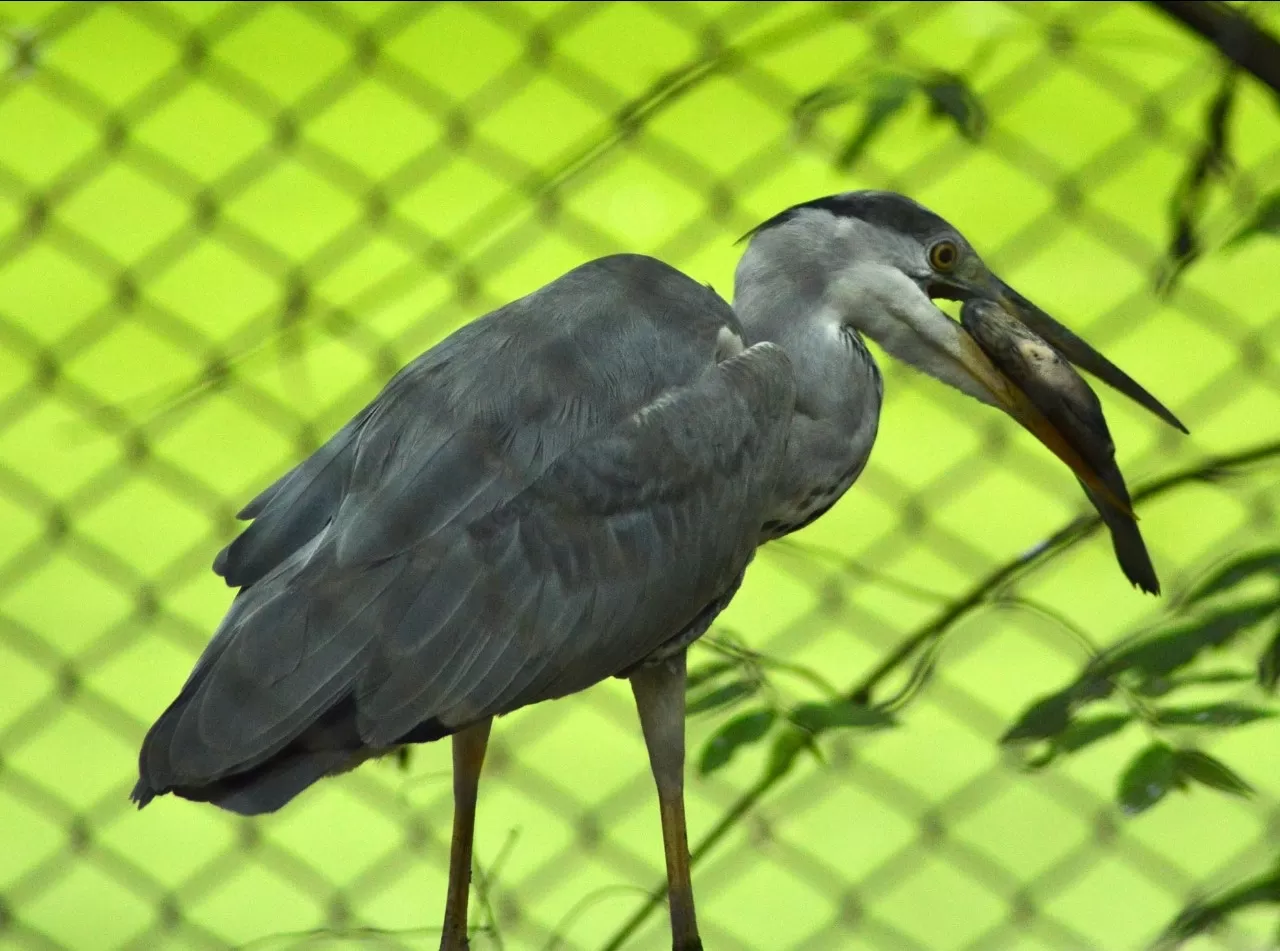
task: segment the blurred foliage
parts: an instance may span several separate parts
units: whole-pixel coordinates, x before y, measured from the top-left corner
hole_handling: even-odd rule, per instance
[[[834,167],[844,173],[856,166],[870,144],[915,101],[926,101],[930,119],[948,121],[961,136],[971,142],[981,141],[988,124],[988,110],[965,76],[973,73],[1003,37],[993,37],[961,73],[941,70],[915,73],[899,69],[888,69],[821,86],[799,100],[793,113],[798,134],[807,136],[821,116],[858,102],[862,107],[861,116],[847,134],[834,159]],[[1171,294],[1184,272],[1200,258],[1212,241],[1206,237],[1208,212],[1217,192],[1222,191],[1238,207],[1243,202],[1237,192],[1236,165],[1231,155],[1231,125],[1240,71],[1236,65],[1227,62],[1217,93],[1206,107],[1200,143],[1189,155],[1187,169],[1169,199],[1170,238],[1165,261],[1154,279],[1157,292]],[[1223,247],[1233,247],[1257,236],[1280,237],[1280,190],[1259,197]]]
[[[928,103],[928,114],[932,119],[949,121],[964,138],[974,142],[981,138],[987,125],[987,113],[980,99],[961,75],[946,71],[935,71],[918,75],[902,71],[885,71],[853,81],[823,86],[801,99],[794,110],[798,132],[806,135],[819,117],[828,112],[855,102],[865,103],[861,120],[853,129],[839,151],[835,161],[836,168],[843,172],[853,167],[862,156],[866,148],[888,123],[906,109],[914,99],[922,98]]]
[[[1262,549],[1229,560],[1176,601],[1159,624],[1092,655],[1072,683],[1033,702],[1006,731],[999,742],[1023,754],[1023,767],[1035,771],[1115,736],[1136,723],[1152,734],[1152,743],[1134,757],[1118,784],[1117,801],[1130,815],[1147,810],[1173,789],[1185,789],[1190,781],[1233,794],[1247,793],[1250,787],[1228,767],[1202,752],[1165,742],[1174,733],[1186,744],[1195,732],[1243,727],[1280,714],[1274,697],[1280,653],[1280,550]],[[704,775],[725,766],[741,748],[774,737],[776,749],[788,746],[791,729],[805,736],[808,749],[817,737],[836,729],[884,729],[899,725],[887,707],[855,704],[841,697],[817,671],[751,651],[723,637],[711,635],[698,645],[725,656],[693,668],[689,678],[689,714],[731,710],[749,698],[764,696],[764,704],[726,720],[706,742],[698,762]],[[1213,652],[1262,632],[1269,635],[1259,652],[1256,672],[1212,668],[1207,659]],[[820,685],[829,697],[822,702],[786,703],[786,690],[776,680],[779,673]],[[1097,706],[1117,699],[1127,709],[1099,712]],[[1176,704],[1187,692],[1194,692],[1198,700]],[[932,666],[937,653],[930,653],[919,663]],[[1206,689],[1222,696],[1203,701]],[[1258,586],[1271,589],[1257,595]]]
[[[822,758],[815,740],[827,732],[844,729],[883,729],[897,725],[889,712],[848,702],[818,671],[749,649],[735,635],[710,635],[698,643],[721,656],[690,671],[688,712],[693,715],[735,707],[748,698],[759,698],[760,704],[725,721],[706,741],[698,759],[699,774],[709,775],[728,765],[741,748],[772,739],[766,773],[781,776],[791,768],[800,752],[807,749]],[[786,689],[776,681],[784,675],[807,683],[825,698],[819,702],[786,702]]]
[[[1280,237],[1280,190],[1269,195],[1262,200],[1252,217],[1228,242],[1226,246],[1231,247],[1257,236]]]
[[[1186,172],[1170,200],[1171,239],[1164,265],[1156,279],[1156,290],[1169,294],[1187,268],[1204,253],[1207,210],[1215,190],[1221,189],[1236,199],[1235,204],[1255,204],[1251,198],[1241,201],[1234,176],[1237,167],[1231,155],[1230,133],[1241,66],[1248,67],[1260,81],[1270,86],[1280,108],[1280,96],[1273,62],[1280,43],[1250,16],[1249,4],[1235,5],[1196,2],[1173,4],[1156,2],[1152,5],[1165,9],[1219,50],[1223,57],[1224,71],[1217,93],[1210,101],[1205,112],[1201,144],[1192,152]],[[1252,236],[1280,233],[1280,192],[1272,192],[1258,200],[1252,216],[1225,245],[1231,247]],[[1253,47],[1253,56],[1242,56],[1245,47]]]
[[[1273,869],[1243,881],[1214,898],[1194,903],[1182,911],[1166,929],[1155,944],[1155,949],[1172,949],[1197,936],[1212,931],[1232,915],[1262,905],[1280,905],[1280,859]],[[1276,928],[1276,940],[1280,943],[1280,928]]]
[[[1172,792],[1201,787],[1236,796],[1251,796],[1253,787],[1234,767],[1197,747],[1197,741],[1218,731],[1245,727],[1280,714],[1275,694],[1280,663],[1280,548],[1265,547],[1225,560],[1173,600],[1160,622],[1103,650],[1094,649],[1076,679],[1031,703],[1002,736],[999,743],[1021,755],[1023,768],[1034,773],[1136,727],[1145,730],[1151,739],[1117,776],[1115,800],[1122,813],[1134,818],[1158,805]],[[936,647],[949,624],[915,665],[906,694],[878,706],[851,703],[828,684],[819,672],[747,649],[732,637],[710,636],[699,645],[719,655],[690,672],[690,712],[708,714],[730,710],[749,698],[764,698],[764,703],[726,719],[703,745],[697,761],[703,776],[723,768],[743,749],[770,741],[762,782],[772,784],[790,772],[805,751],[824,760],[817,739],[830,732],[881,730],[900,725],[888,707],[899,708],[919,694],[937,657]],[[1262,904],[1280,905],[1280,865],[1275,871],[1241,882],[1218,899],[1188,906],[1159,938],[1161,947],[1171,947],[1219,924],[1226,916]],[[1212,655],[1241,642],[1260,640],[1255,671],[1214,667]],[[787,703],[779,674],[818,685],[828,698],[822,701]],[[1081,532],[1063,544],[1063,550],[1088,537]],[[1024,604],[1011,595],[993,604]],[[1087,636],[1069,629],[1071,636],[1088,643]]]
[[[1229,181],[1232,163],[1229,152],[1229,121],[1234,104],[1237,85],[1237,71],[1229,68],[1225,73],[1218,91],[1206,110],[1202,143],[1191,157],[1188,170],[1170,200],[1172,236],[1165,266],[1157,278],[1157,289],[1167,293],[1171,291],[1184,271],[1203,253],[1203,220],[1213,184]]]

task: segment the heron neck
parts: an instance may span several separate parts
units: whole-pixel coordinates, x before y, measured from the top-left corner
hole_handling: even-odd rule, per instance
[[[778,483],[773,513],[765,525],[763,539],[777,537],[805,524],[836,501],[863,470],[874,443],[882,400],[882,376],[860,336],[848,326],[847,321],[818,294],[806,293],[804,287],[778,285],[759,287],[739,281],[734,304],[749,345],[766,341],[781,345],[791,359],[796,385],[796,406],[787,444],[787,461]]]
[[[879,371],[862,338],[827,295],[825,281],[802,270],[745,277],[740,269],[733,306],[742,325],[748,346],[767,341],[781,346],[792,360],[797,392],[797,412],[810,418],[827,421],[852,434],[868,414],[878,415],[882,385]]]

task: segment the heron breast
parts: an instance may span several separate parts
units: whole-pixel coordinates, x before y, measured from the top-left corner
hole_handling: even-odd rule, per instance
[[[833,480],[814,486],[803,496],[794,500],[782,511],[763,524],[762,533],[766,539],[778,538],[806,526],[829,510],[855,482],[865,465],[865,460],[859,460]]]

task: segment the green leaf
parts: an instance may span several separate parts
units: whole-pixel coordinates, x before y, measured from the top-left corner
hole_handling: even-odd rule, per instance
[[[1234,795],[1245,797],[1252,795],[1255,791],[1248,783],[1226,765],[1211,755],[1195,750],[1179,750],[1176,754],[1176,768],[1179,775],[1193,780],[1211,788]]]
[[[987,119],[985,110],[979,98],[959,75],[940,71],[927,78],[921,85],[930,102],[930,115],[936,118],[949,118],[963,137],[971,141],[979,140],[985,131]]]
[[[1234,164],[1228,150],[1228,128],[1235,101],[1237,71],[1226,71],[1205,114],[1205,124],[1201,145],[1193,151],[1189,167],[1176,188],[1171,201],[1171,222],[1173,226],[1173,237],[1168,250],[1165,265],[1157,279],[1157,289],[1163,296],[1171,292],[1184,272],[1201,256],[1203,249],[1201,235],[1204,210],[1211,196],[1214,181],[1224,176]]]
[[[1219,567],[1197,586],[1187,597],[1187,603],[1195,603],[1228,590],[1260,574],[1271,574],[1280,580],[1280,547],[1252,552]]]
[[[1137,815],[1159,802],[1179,782],[1177,756],[1172,748],[1162,742],[1154,742],[1136,756],[1130,763],[1120,778],[1118,793],[1118,798],[1121,808],[1130,815]]]
[[[1233,247],[1249,239],[1259,235],[1275,237],[1280,237],[1280,191],[1263,198],[1251,219],[1225,243],[1225,247]]]
[[[902,74],[893,74],[880,77],[875,81],[861,124],[844,145],[836,161],[837,169],[844,171],[852,167],[861,156],[865,149],[890,119],[901,112],[918,86],[916,78]]]
[[[1118,733],[1134,720],[1133,714],[1103,714],[1097,716],[1078,719],[1072,722],[1058,735],[1051,739],[1046,750],[1026,763],[1027,767],[1037,770],[1048,765],[1059,756],[1075,752]]]
[[[881,709],[854,704],[844,700],[838,700],[828,703],[809,703],[798,705],[788,713],[788,719],[795,725],[815,736],[832,728],[884,729],[896,726],[897,722],[892,715]]]
[[[1228,727],[1244,725],[1262,719],[1274,717],[1275,712],[1259,707],[1232,702],[1224,702],[1197,706],[1161,709],[1157,714],[1157,724],[1164,726],[1187,726]]]
[[[1076,680],[1060,691],[1043,697],[1030,706],[1019,719],[1000,739],[1001,744],[1049,739],[1062,733],[1070,724],[1072,715],[1088,702],[1108,698],[1114,691],[1115,687],[1109,675],[1103,670],[1098,669],[1096,663],[1091,663]]]
[[[741,747],[760,741],[777,719],[774,710],[762,709],[742,714],[722,725],[703,747],[698,767],[701,775],[708,775],[728,764]]]
[[[1000,739],[1000,743],[1005,744],[1055,737],[1066,730],[1070,722],[1073,699],[1067,690],[1043,698],[1032,705]]]
[[[1265,649],[1259,657],[1257,675],[1259,684],[1267,691],[1274,693],[1280,680],[1280,626],[1278,626],[1276,632]]]
[[[709,681],[719,678],[725,674],[738,668],[739,664],[735,661],[725,660],[719,660],[706,663],[688,672],[686,683],[686,692],[691,693],[698,687]]]
[[[1107,657],[1102,664],[1103,671],[1109,676],[1124,671],[1135,671],[1148,677],[1167,674],[1191,662],[1205,649],[1220,647],[1274,613],[1280,606],[1274,598],[1249,602],[1208,614],[1130,645]]]
[[[1105,714],[1087,718],[1080,718],[1074,722],[1053,741],[1054,748],[1060,753],[1076,752],[1094,743],[1118,733],[1133,721],[1133,714]]]
[[[733,705],[757,692],[759,688],[759,682],[739,679],[703,694],[687,704],[687,715],[694,715]]]
[[[821,753],[812,734],[789,723],[786,728],[777,734],[771,747],[766,768],[766,775],[771,778],[777,778],[789,772],[800,753],[807,750],[820,760]]]
[[[840,700],[827,703],[807,703],[798,705],[786,714],[788,727],[777,735],[772,746],[766,771],[769,776],[779,776],[790,770],[797,756],[806,749],[821,761],[822,755],[816,741],[817,737],[828,730],[842,728],[883,729],[896,726],[898,722],[886,711]]]
[[[1109,674],[1097,668],[1095,659],[1077,679],[1065,691],[1076,704],[1082,704],[1088,701],[1106,699],[1114,692],[1115,686]]]
[[[861,97],[861,90],[858,86],[850,84],[834,84],[822,87],[802,97],[795,106],[793,114],[798,130],[803,133],[810,131],[817,118],[823,113]]]
[[[1182,687],[1188,686],[1211,685],[1248,682],[1254,679],[1250,672],[1234,670],[1219,670],[1185,674],[1174,677],[1155,675],[1136,685],[1133,689],[1141,695],[1151,697],[1162,697]]]
[[[1157,948],[1168,948],[1176,946],[1216,927],[1232,914],[1249,907],[1260,904],[1280,904],[1280,867],[1273,870],[1243,881],[1211,901],[1197,902],[1184,909],[1166,928],[1156,943]]]

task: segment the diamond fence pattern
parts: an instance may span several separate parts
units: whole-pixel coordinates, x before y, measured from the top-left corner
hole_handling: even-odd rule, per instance
[[[997,268],[1141,378],[1193,427],[1181,440],[1115,399],[1107,407],[1126,472],[1139,480],[1280,432],[1280,269],[1265,245],[1205,259],[1167,300],[1150,290],[1167,236],[1166,210],[1222,71],[1209,50],[1140,4],[364,3],[0,4],[8,58],[0,88],[0,949],[435,947],[448,850],[447,749],[418,749],[405,770],[379,763],[321,785],[280,814],[254,823],[168,800],[137,814],[127,802],[138,740],[181,682],[229,598],[207,567],[246,498],[344,422],[402,363],[453,328],[591,257],[621,249],[653,253],[729,293],[737,234],[788,203],[860,185],[905,190],[957,222]],[[1124,746],[1030,778],[1003,761],[994,741],[1021,707],[1080,665],[1071,640],[1034,615],[976,612],[949,635],[940,671],[896,731],[834,742],[825,765],[806,766],[775,787],[700,862],[695,874],[707,946],[718,949],[1140,948],[1193,892],[1274,856],[1280,829],[1274,729],[1265,724],[1220,740],[1255,769],[1255,800],[1186,796],[1132,823],[1110,805]],[[1070,477],[1006,422],[884,361],[888,398],[873,464],[850,496],[791,545],[767,550],[722,625],[761,649],[852,685],[940,607],[1081,510]],[[656,808],[629,696],[613,683],[500,723],[482,791],[478,855],[484,875],[478,947],[602,948],[661,875]],[[887,126],[849,174],[831,164],[861,107],[833,112],[802,134],[791,117],[799,99],[829,82],[862,83],[881,68],[960,71],[984,101],[991,125],[976,145],[913,108]],[[1143,510],[1147,538],[1171,588],[1211,559],[1273,534],[1277,489],[1263,478],[1197,487]],[[1123,587],[1105,542],[1094,540],[1021,583],[1103,643],[1158,610]],[[1237,110],[1233,191],[1208,218],[1222,227],[1280,179],[1280,120],[1262,90],[1248,88]],[[757,779],[762,759],[750,753],[716,776],[690,782],[690,824],[697,841]],[[1268,946],[1248,919],[1201,945],[1247,950]],[[637,930],[628,947],[663,947],[661,915]],[[1273,5],[1254,5],[1262,21],[1280,25]],[[692,750],[711,727],[691,722]]]

